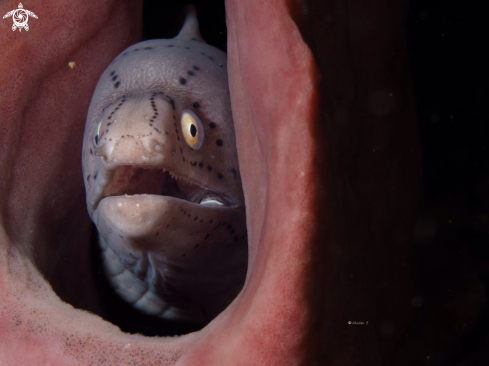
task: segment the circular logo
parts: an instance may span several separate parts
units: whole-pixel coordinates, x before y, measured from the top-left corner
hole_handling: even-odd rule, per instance
[[[27,25],[28,19],[28,13],[23,9],[16,9],[13,15],[13,21],[16,27],[21,28],[25,27]]]

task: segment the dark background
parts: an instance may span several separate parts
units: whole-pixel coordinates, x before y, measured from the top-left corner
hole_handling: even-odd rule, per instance
[[[412,255],[412,270],[416,293],[413,303],[417,312],[416,320],[400,346],[410,353],[411,364],[428,365],[489,365],[489,314],[487,304],[489,284],[489,131],[488,116],[489,88],[487,67],[489,63],[487,22],[484,1],[468,1],[412,0],[407,21],[409,47],[409,58],[415,90],[423,161],[424,204],[414,236]]]
[[[398,345],[398,353],[405,364],[413,365],[489,365],[489,313],[487,304],[489,284],[489,136],[488,114],[489,84],[487,69],[489,62],[486,1],[412,0],[407,20],[410,65],[415,89],[423,162],[424,201],[413,238],[411,269],[415,288],[415,295],[412,302],[416,310],[416,318]],[[177,334],[199,329],[201,325],[168,324],[137,312],[111,294],[106,284],[101,287],[110,309],[107,318],[125,331],[154,335]],[[180,10],[186,2],[173,2],[146,0],[144,7],[144,39],[174,37],[182,24],[176,20]],[[202,36],[209,43],[226,51],[226,34],[224,1],[193,1],[197,8]]]

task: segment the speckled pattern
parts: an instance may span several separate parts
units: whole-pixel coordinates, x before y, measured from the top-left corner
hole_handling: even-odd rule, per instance
[[[101,76],[92,99],[87,119],[83,147],[83,170],[89,214],[97,227],[107,275],[116,292],[127,301],[143,312],[174,320],[182,319],[203,322],[210,320],[226,307],[240,291],[245,279],[247,262],[247,239],[243,196],[228,87],[226,54],[205,43],[199,33],[195,11],[190,7],[186,20],[179,35],[173,39],[150,40],[130,46],[112,62]],[[203,138],[199,148],[186,141],[182,120],[183,113],[189,113],[199,121],[191,128]]]

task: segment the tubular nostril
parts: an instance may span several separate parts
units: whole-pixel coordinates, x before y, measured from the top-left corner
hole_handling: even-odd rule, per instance
[[[108,154],[108,149],[106,143],[95,150],[94,153],[95,156],[99,156],[105,159]]]

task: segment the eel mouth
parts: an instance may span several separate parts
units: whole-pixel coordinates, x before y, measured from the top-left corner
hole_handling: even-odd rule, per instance
[[[219,207],[230,207],[231,203],[221,195],[210,189],[192,180],[164,168],[155,166],[139,165],[124,165],[116,168],[111,181],[102,193],[102,200],[106,197],[113,196],[152,195],[171,197],[210,207],[214,206]]]

